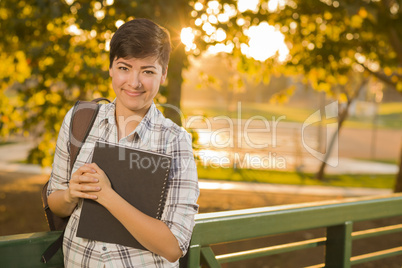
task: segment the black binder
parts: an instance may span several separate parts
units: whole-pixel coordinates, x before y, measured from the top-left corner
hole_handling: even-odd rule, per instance
[[[92,162],[96,163],[105,173],[111,182],[113,189],[127,201],[139,210],[151,217],[159,219],[162,215],[163,210],[166,198],[166,189],[169,172],[171,164],[171,156],[147,151],[114,145],[109,143],[97,142],[95,146]],[[111,213],[96,201],[85,199],[83,205],[77,232],[77,236],[93,240],[119,244],[135,248],[145,249]]]

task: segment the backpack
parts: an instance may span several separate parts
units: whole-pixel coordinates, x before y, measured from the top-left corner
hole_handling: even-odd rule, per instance
[[[98,98],[91,101],[77,101],[73,108],[70,124],[69,139],[69,148],[70,160],[69,173],[71,173],[75,162],[82,146],[90,132],[98,113],[100,107],[98,103],[100,101],[105,101],[110,102],[107,98]],[[41,194],[43,206],[48,225],[51,231],[63,231],[60,237],[43,253],[41,261],[46,264],[49,261],[62,245],[64,235],[64,231],[68,222],[69,217],[63,218],[57,216],[53,214],[48,205],[47,194],[48,182],[43,186]]]

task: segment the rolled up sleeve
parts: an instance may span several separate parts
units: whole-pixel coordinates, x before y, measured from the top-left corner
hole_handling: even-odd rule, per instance
[[[184,256],[187,251],[190,242],[194,224],[194,216],[198,211],[198,207],[197,200],[199,195],[198,176],[191,144],[191,138],[187,132],[179,138],[179,136],[171,145],[171,151],[170,153],[173,157],[169,178],[168,192],[164,211],[161,220],[165,222],[178,241]]]
[[[68,148],[69,138],[70,121],[71,119],[72,109],[70,109],[66,115],[63,121],[57,140],[54,158],[52,166],[52,171],[51,173],[47,190],[47,194],[48,196],[55,191],[60,190],[64,190],[68,188],[68,184],[70,171],[70,157]]]

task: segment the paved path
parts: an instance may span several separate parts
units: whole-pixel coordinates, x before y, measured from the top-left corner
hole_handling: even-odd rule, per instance
[[[306,195],[329,196],[356,197],[360,196],[379,195],[385,195],[393,193],[391,189],[373,189],[369,188],[347,187],[322,186],[300,185],[269,184],[245,182],[239,182],[200,180],[199,183],[200,189],[213,190],[230,190],[250,192],[259,192],[278,193],[289,194]]]
[[[308,195],[335,196],[342,196],[347,197],[373,195],[383,195],[391,193],[391,190],[385,189],[374,189],[350,187],[309,186],[272,184],[267,184],[243,182],[224,182],[218,181],[200,180],[200,188],[212,190],[231,190],[242,191],[265,192]],[[27,142],[0,146],[0,170],[7,172],[18,172],[34,174],[50,174],[51,169],[47,168],[43,169],[37,165],[31,165],[16,163],[26,158],[29,148],[33,146],[33,143]],[[372,170],[378,173],[395,173],[397,170],[395,165],[389,165],[385,164],[353,160],[354,159],[341,158],[340,165],[335,171],[339,173],[341,172],[350,173],[354,171],[367,171]]]
[[[29,149],[33,147],[33,142],[22,142],[0,146],[0,170],[5,171],[14,171],[31,173],[33,174],[50,173],[50,168],[43,169],[36,165],[19,164],[18,161],[23,161],[27,157]],[[369,161],[359,160],[343,157],[339,157],[339,163],[337,167],[327,166],[326,171],[329,174],[396,174],[398,171],[398,166],[394,164],[389,164]],[[312,172],[317,171],[320,164],[320,161],[312,157],[304,157],[302,165],[299,170],[305,172]]]
[[[198,134],[198,144],[202,149],[196,152],[204,165],[223,166],[231,166],[236,165],[242,168],[264,168],[282,170],[297,170],[303,172],[314,172],[318,170],[329,142],[327,140],[331,138],[336,129],[332,127],[319,129],[316,125],[305,128],[299,123],[257,120],[242,120],[232,119],[228,121],[221,119],[206,118],[205,120],[194,120],[191,126]],[[342,128],[338,143],[332,150],[330,162],[325,171],[329,174],[363,174],[394,174],[399,170],[396,165],[356,159],[398,159],[402,142],[402,129],[377,129],[374,137],[371,129]]]

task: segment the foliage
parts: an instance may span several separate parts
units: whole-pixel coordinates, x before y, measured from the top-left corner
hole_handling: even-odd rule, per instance
[[[242,101],[242,119],[248,119],[256,115],[258,115],[270,119],[273,117],[278,118],[283,115],[286,117],[280,122],[294,122],[303,123],[309,115],[310,115],[316,110],[309,108],[300,108],[282,104],[273,104],[267,105],[264,103],[257,104]],[[379,109],[377,117],[377,127],[381,129],[389,129],[400,130],[402,119],[402,107],[400,103],[394,102],[396,103],[380,103],[378,107]],[[232,118],[238,118],[238,111],[228,112],[225,107],[207,104],[203,104],[197,105],[192,103],[190,106],[183,105],[183,113],[189,116],[197,116],[201,110],[204,112],[204,117],[212,117],[224,114]],[[354,116],[350,116],[345,122],[345,126],[362,129],[373,129],[373,116],[357,115]]]
[[[118,25],[135,17],[144,17],[151,18],[170,29],[174,45],[178,46],[181,18],[174,13],[187,14],[186,8],[190,8],[185,1],[133,1],[129,0],[117,1],[70,1],[46,0],[38,1],[28,0],[22,1],[8,0],[0,2],[0,30],[3,34],[0,43],[0,58],[2,62],[0,69],[0,94],[6,98],[0,98],[0,137],[6,138],[15,134],[21,134],[38,138],[38,146],[30,153],[29,160],[47,167],[51,164],[57,136],[64,116],[78,99],[87,100],[102,96],[113,99],[113,93],[110,86],[108,71],[109,61],[107,48],[112,36]]]
[[[314,174],[308,173],[302,173],[286,171],[279,171],[256,169],[244,169],[222,168],[207,167],[199,165],[197,169],[200,178],[205,179],[232,181],[242,181],[264,183],[266,183],[300,185],[315,185],[326,186],[349,187],[363,187],[372,188],[393,189],[395,182],[395,176],[392,174],[334,174],[326,175],[323,181],[314,180]]]
[[[198,25],[195,35],[197,45],[203,40],[208,40],[211,46],[219,43],[212,34],[205,38],[208,33],[206,25],[225,30],[228,38],[222,43],[233,46],[233,55],[241,57],[239,69],[249,73],[258,73],[259,76],[268,75],[274,72],[285,72],[291,75],[300,74],[305,82],[310,84],[317,90],[326,92],[330,95],[337,96],[340,101],[346,101],[353,93],[353,89],[345,88],[353,77],[360,73],[366,75],[370,74],[402,92],[402,9],[396,1],[339,1],[325,0],[259,1],[255,7],[242,13],[238,12],[236,5],[246,1],[226,0],[213,9],[209,3],[217,1],[209,1],[204,4],[202,9],[198,11],[195,19]],[[272,57],[260,64],[241,53],[243,46],[251,41],[247,34],[252,26],[260,25],[267,22],[283,33],[290,51],[285,65],[281,64],[277,57]],[[227,10],[234,10],[234,14],[228,21],[210,19],[211,15],[219,18]]]
[[[391,0],[367,0],[355,1],[349,0],[343,1],[323,0],[253,1],[254,6],[249,5],[244,8],[242,13],[237,12],[247,1],[233,0],[227,0],[220,4],[215,1],[209,1],[204,5],[198,5],[198,11],[195,22],[198,28],[194,35],[199,39],[215,44],[220,42],[210,29],[221,29],[228,31],[226,45],[233,46],[233,53],[241,58],[239,69],[248,73],[266,76],[278,71],[285,72],[290,75],[300,75],[305,83],[309,83],[316,90],[325,92],[345,105],[339,107],[338,119],[338,132],[332,137],[320,169],[317,174],[318,180],[323,178],[326,161],[329,157],[339,131],[348,115],[349,107],[368,83],[368,76],[374,77],[402,93],[402,10],[399,2]],[[260,64],[241,52],[254,41],[249,37],[255,25],[273,25],[285,35],[289,50],[289,56],[286,60],[286,64],[280,64],[280,57],[272,57]],[[233,15],[225,19],[219,19],[226,10],[234,10]],[[278,99],[282,99],[289,93],[278,94]],[[207,39],[204,35],[210,35]],[[380,96],[379,92],[374,92]]]
[[[168,74],[168,84],[161,91],[168,103],[180,108],[180,89],[182,82],[181,72],[187,65],[187,58],[189,54],[199,55],[210,46],[220,43],[233,48],[229,53],[239,69],[255,81],[267,80],[272,73],[285,73],[289,75],[298,75],[316,89],[334,95],[341,101],[346,101],[355,94],[356,86],[349,80],[354,76],[357,86],[367,73],[402,91],[402,37],[401,9],[395,0],[369,1],[296,0],[280,1],[261,1],[252,9],[241,9],[239,5],[246,0],[199,1],[125,0],[84,1],[32,0],[2,0],[0,4],[0,29],[4,36],[0,40],[0,92],[5,98],[0,99],[0,137],[7,137],[16,133],[38,137],[38,146],[30,155],[30,159],[46,166],[50,165],[57,135],[64,115],[77,99],[89,99],[101,96],[112,97],[108,79],[108,44],[119,23],[137,17],[151,18],[170,30],[174,47]],[[283,33],[289,49],[289,56],[285,61],[278,55],[261,62],[245,55],[243,50],[251,41],[248,35],[251,27],[262,23],[267,22]],[[195,48],[188,49],[187,56],[180,41],[181,28],[193,27]],[[226,36],[221,41],[216,31],[220,29]],[[240,82],[234,79],[232,84]],[[286,94],[279,95],[282,99]]]

